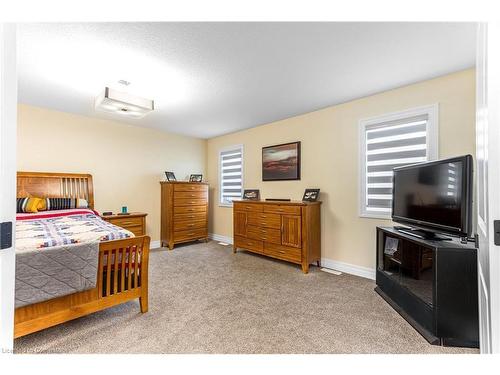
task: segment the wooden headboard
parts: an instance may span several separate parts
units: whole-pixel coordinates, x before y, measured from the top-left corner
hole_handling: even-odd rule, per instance
[[[88,200],[89,208],[94,209],[93,181],[91,174],[58,173],[44,172],[17,172],[17,198],[34,196],[42,198],[51,197],[57,198],[61,197],[68,198],[82,198]]]

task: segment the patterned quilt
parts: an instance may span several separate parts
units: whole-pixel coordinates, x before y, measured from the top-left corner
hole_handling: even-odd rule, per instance
[[[133,237],[133,233],[104,221],[97,216],[95,212],[85,209],[73,209],[31,214],[18,214],[16,224],[16,271],[15,308],[93,288],[96,286],[99,246],[99,242],[103,241]]]
[[[99,241],[106,241],[126,238],[134,236],[131,232],[107,222],[98,217],[94,211],[87,209],[74,209],[70,210],[65,210],[51,211],[34,214],[18,214],[16,224],[16,252],[21,252],[58,246]]]

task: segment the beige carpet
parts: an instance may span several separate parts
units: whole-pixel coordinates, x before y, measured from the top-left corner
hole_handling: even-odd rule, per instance
[[[477,350],[438,347],[430,345],[402,318],[373,291],[374,282],[350,275],[337,276],[322,272],[313,266],[308,275],[303,275],[298,266],[243,252],[233,255],[231,248],[211,242],[178,247],[172,251],[161,249],[153,251],[150,258],[150,312],[140,315],[137,301],[131,302],[15,340],[16,353],[292,353],[477,353]]]

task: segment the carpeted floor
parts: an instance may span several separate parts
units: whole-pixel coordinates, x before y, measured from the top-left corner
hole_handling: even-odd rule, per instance
[[[243,252],[233,255],[230,247],[225,247],[213,242],[176,247],[175,251],[153,250],[150,259],[150,311],[140,315],[138,303],[134,301],[15,340],[15,352],[20,353],[301,353],[477,353],[477,350],[438,347],[430,345],[402,318],[373,291],[374,281],[344,274],[339,276],[321,272],[314,266],[308,275],[303,275],[299,267],[286,263]]]

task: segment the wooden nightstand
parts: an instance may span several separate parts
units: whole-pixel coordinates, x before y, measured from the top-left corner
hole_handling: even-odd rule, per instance
[[[127,215],[116,215],[101,216],[102,219],[115,225],[121,227],[130,231],[137,236],[141,236],[146,234],[146,218],[147,214],[139,212],[132,212]]]

